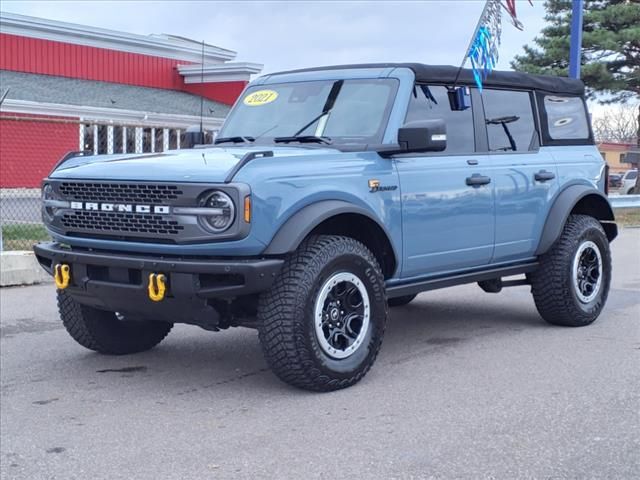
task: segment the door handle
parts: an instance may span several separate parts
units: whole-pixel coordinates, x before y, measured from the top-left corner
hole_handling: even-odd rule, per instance
[[[489,184],[491,182],[491,178],[487,176],[485,176],[478,174],[474,174],[470,177],[466,177],[466,185],[476,187]]]
[[[555,178],[555,174],[544,170],[540,170],[542,171],[537,172],[534,176],[535,181],[542,182],[544,182],[552,180]]]

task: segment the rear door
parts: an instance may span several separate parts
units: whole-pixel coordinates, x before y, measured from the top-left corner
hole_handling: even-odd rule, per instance
[[[540,148],[540,139],[535,114],[533,93],[525,91],[483,89],[482,96],[490,162],[493,172],[496,205],[495,236],[495,248],[492,263],[507,262],[531,257],[534,253],[553,198],[558,189],[557,169],[553,156],[547,151]]]
[[[423,276],[489,264],[493,252],[494,232],[494,206],[491,170],[487,153],[477,153],[473,113],[471,108],[461,111],[451,111],[445,86],[432,86],[416,87],[409,107],[406,122],[429,119],[441,119],[445,121],[447,132],[447,147],[444,152],[400,155],[395,158],[401,184],[404,256],[402,277],[406,278]]]

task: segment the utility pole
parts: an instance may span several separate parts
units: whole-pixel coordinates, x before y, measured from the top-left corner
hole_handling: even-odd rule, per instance
[[[573,0],[572,5],[571,30],[570,35],[569,75],[570,78],[580,79],[581,54],[582,36],[583,14],[583,0]]]
[[[2,210],[0,206],[0,252],[4,251],[3,240],[2,219]],[[7,88],[0,96],[0,107],[6,98],[11,88]]]

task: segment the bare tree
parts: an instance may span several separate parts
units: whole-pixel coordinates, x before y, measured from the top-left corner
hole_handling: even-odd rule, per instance
[[[635,144],[639,141],[638,137],[639,125],[638,106],[631,104],[620,104],[612,108],[608,109],[594,119],[592,124],[595,138],[599,142],[631,143]]]

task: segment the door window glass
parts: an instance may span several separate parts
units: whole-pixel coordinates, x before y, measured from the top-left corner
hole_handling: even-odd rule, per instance
[[[475,151],[474,127],[471,108],[459,111],[451,111],[446,86],[423,86],[417,85],[411,98],[406,118],[406,123],[418,120],[432,120],[439,119],[444,120],[446,126],[447,144],[444,154],[470,153]]]
[[[589,139],[589,129],[584,104],[582,98],[576,97],[567,97],[546,95],[544,98],[544,107],[547,117],[548,130],[550,138],[555,140],[572,139]]]
[[[528,92],[484,89],[482,95],[485,113],[485,120],[488,138],[489,150],[493,152],[506,151],[520,151],[535,150],[538,145],[538,135],[536,131],[530,94]]]

